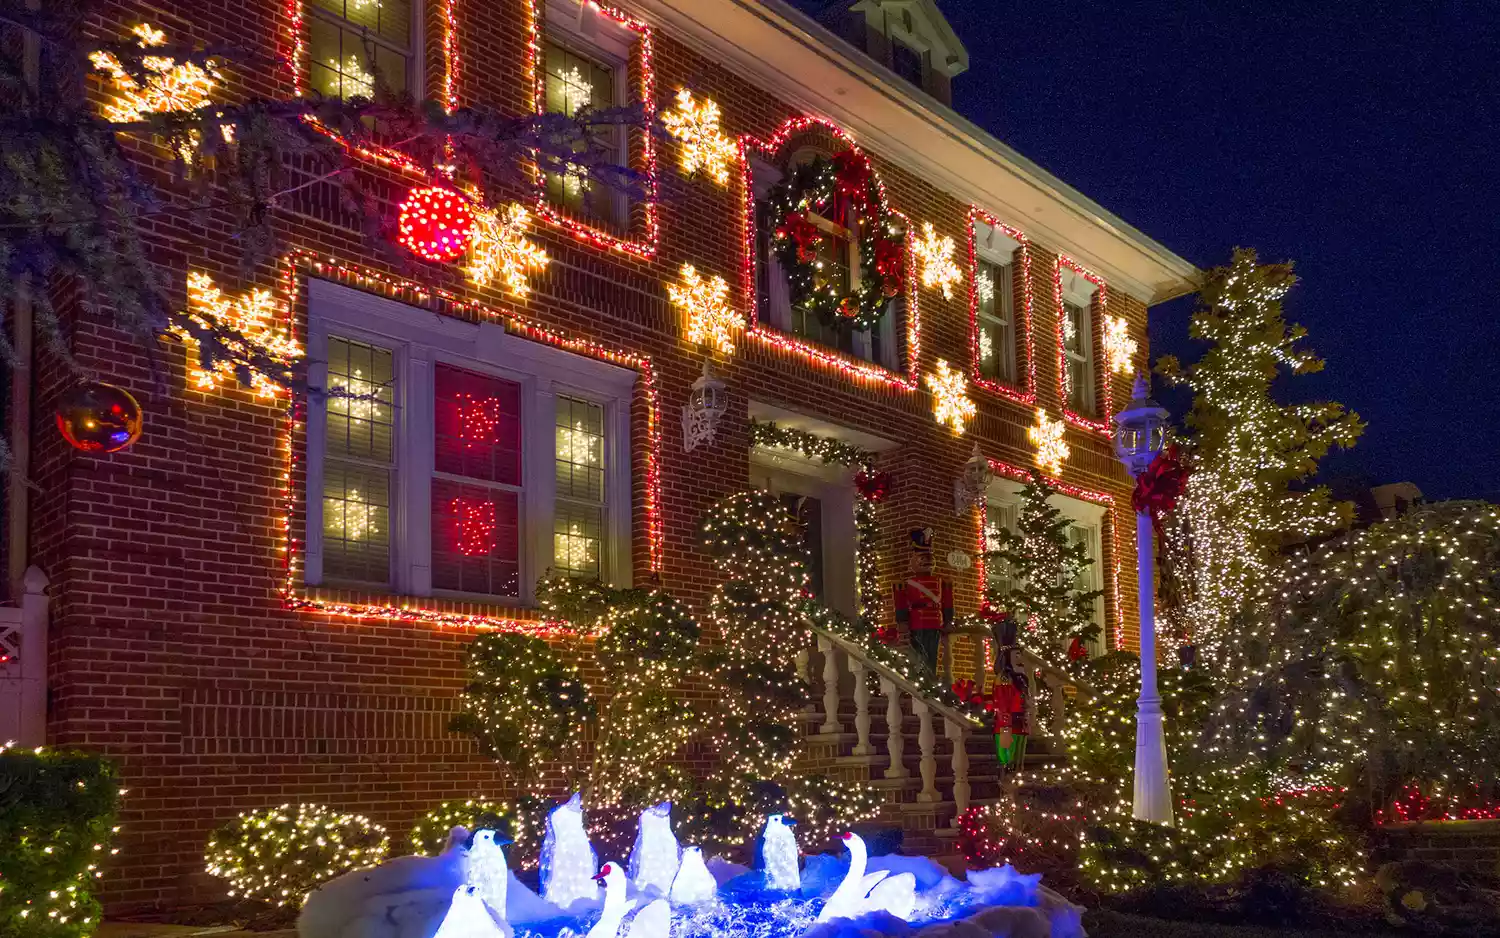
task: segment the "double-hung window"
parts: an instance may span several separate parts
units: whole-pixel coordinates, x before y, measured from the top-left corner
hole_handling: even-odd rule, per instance
[[[981,377],[1001,383],[1016,383],[1016,334],[1012,267],[1008,264],[1000,264],[985,258],[980,258],[977,263],[975,287],[977,295],[977,315],[979,370]]]
[[[1070,268],[1063,267],[1060,273],[1063,287],[1063,304],[1061,312],[1061,325],[1067,399],[1069,408],[1078,413],[1093,415],[1096,411],[1095,351],[1094,328],[1092,306],[1096,285]]]
[[[785,176],[781,168],[757,160],[752,162],[752,181],[757,202],[756,247],[758,279],[757,288],[760,320],[782,331],[895,371],[899,367],[895,323],[905,298],[900,296],[888,300],[882,318],[868,330],[838,329],[822,321],[818,315],[791,303],[786,276],[774,251],[770,213],[765,200],[771,188]],[[811,213],[807,217],[822,233],[817,252],[815,282],[820,285],[831,284],[843,294],[853,293],[863,277],[859,247],[860,225],[867,223],[850,208],[837,218]]]
[[[416,56],[417,11],[419,3],[414,0],[307,0],[307,47],[310,87],[328,98],[373,97],[376,74],[398,96],[412,88]]]
[[[308,489],[321,497],[307,499],[307,582],[311,586],[516,604],[532,602],[535,581],[548,570],[620,584],[629,582],[630,478],[629,413],[636,372],[507,334],[500,325],[466,323],[316,279],[309,284],[310,358],[316,363],[310,381],[327,392],[311,396],[307,425]]]

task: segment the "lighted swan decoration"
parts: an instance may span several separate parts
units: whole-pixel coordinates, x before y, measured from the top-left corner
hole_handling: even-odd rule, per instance
[[[867,873],[868,852],[863,839],[853,832],[845,832],[843,839],[850,853],[850,867],[844,878],[824,905],[816,920],[820,923],[839,918],[853,918],[875,911],[885,911],[903,920],[910,918],[916,906],[915,877],[910,872],[891,876],[884,870]]]

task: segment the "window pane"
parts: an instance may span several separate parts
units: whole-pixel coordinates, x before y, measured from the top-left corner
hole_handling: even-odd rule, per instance
[[[390,350],[330,335],[328,342],[326,429],[326,452],[331,456],[346,456],[390,463],[392,459],[394,432],[394,388],[393,355]]]
[[[411,49],[412,11],[410,0],[313,0],[312,7],[347,21],[356,28],[356,34],[367,30],[373,37],[377,37],[404,51]]]
[[[999,534],[1000,530],[1016,531],[1017,511],[1015,505],[991,503],[987,507],[987,512],[985,532],[986,550],[997,550],[1001,546]],[[1016,584],[1011,576],[1009,564],[998,558],[988,562],[985,571],[988,588],[1002,592],[1015,588]]]
[[[323,572],[326,577],[387,584],[390,571],[389,473],[386,469],[344,464],[330,460],[325,462],[323,476]]]
[[[925,54],[899,41],[894,41],[892,47],[893,71],[902,78],[918,87],[922,87]]]
[[[1063,324],[1065,350],[1073,354],[1082,355],[1086,352],[1086,314],[1082,307],[1071,303],[1064,303],[1065,316]]]
[[[1069,359],[1068,364],[1069,397],[1070,404],[1079,410],[1088,410],[1091,406],[1091,401],[1088,384],[1088,371],[1084,361],[1077,359]]]
[[[547,112],[572,116],[586,108],[608,108],[616,105],[613,69],[569,50],[554,42],[547,42],[544,48],[543,108]],[[544,175],[546,200],[576,215],[587,216],[609,225],[617,223],[620,212],[615,193],[594,187],[586,174],[548,173]],[[610,145],[619,148],[618,159],[623,162],[626,157],[621,143],[623,135],[619,126],[596,130]]]
[[[601,405],[559,395],[556,410],[556,496],[560,499],[601,503],[605,501],[604,484],[604,411]]]
[[[601,559],[603,551],[603,533],[602,508],[595,506],[584,506],[569,504],[558,504],[554,516],[554,570],[569,575],[597,578],[601,575]]]
[[[520,577],[519,563],[520,545],[518,493],[435,479],[432,484],[432,584],[437,589],[514,597],[519,595]]]
[[[434,450],[436,471],[510,485],[521,485],[521,447],[520,386],[514,382],[438,364],[434,374]]]

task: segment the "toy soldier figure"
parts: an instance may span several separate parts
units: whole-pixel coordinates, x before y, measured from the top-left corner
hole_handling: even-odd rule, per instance
[[[895,586],[896,621],[909,627],[911,645],[930,671],[936,675],[939,646],[943,632],[953,621],[954,612],[951,582],[934,575],[933,532],[930,527],[910,531],[911,547],[909,577]]]

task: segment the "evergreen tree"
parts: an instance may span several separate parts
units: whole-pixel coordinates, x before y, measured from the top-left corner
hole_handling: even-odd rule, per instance
[[[1087,641],[1098,637],[1099,627],[1093,620],[1094,607],[1103,591],[1083,589],[1079,584],[1091,562],[1086,544],[1069,540],[1070,520],[1048,501],[1056,491],[1035,471],[1022,490],[1016,530],[995,530],[985,558],[991,569],[997,564],[1007,572],[1008,587],[986,585],[985,598],[988,607],[1013,614],[1020,624],[1020,643],[1038,657],[1059,667],[1066,663],[1067,648],[1073,638]]]
[[[1325,488],[1294,492],[1292,485],[1314,474],[1319,460],[1334,446],[1351,446],[1364,427],[1358,416],[1334,402],[1284,405],[1273,398],[1272,384],[1284,370],[1301,375],[1321,370],[1324,362],[1301,345],[1307,331],[1284,320],[1281,301],[1295,281],[1290,264],[1259,264],[1254,250],[1236,249],[1231,265],[1209,271],[1200,294],[1202,305],[1191,321],[1191,337],[1209,342],[1209,348],[1195,364],[1185,368],[1172,356],[1163,356],[1157,371],[1194,392],[1186,437],[1192,472],[1165,533],[1178,608],[1166,611],[1181,639],[1195,645],[1204,667],[1233,681],[1244,665],[1237,638],[1250,629],[1248,616],[1256,590],[1274,576],[1278,550],[1289,537],[1303,539],[1333,530],[1344,517],[1344,508],[1331,501]]]

